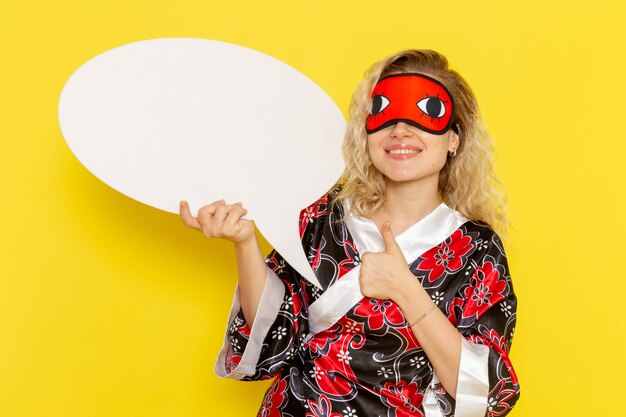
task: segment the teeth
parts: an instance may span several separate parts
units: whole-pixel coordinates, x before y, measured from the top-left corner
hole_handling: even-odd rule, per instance
[[[396,149],[388,151],[391,154],[413,154],[417,152],[416,150],[412,149]]]

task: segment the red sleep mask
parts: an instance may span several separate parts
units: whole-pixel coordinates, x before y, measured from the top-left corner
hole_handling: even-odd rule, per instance
[[[438,81],[423,74],[411,73],[394,74],[381,78],[374,88],[371,95],[373,100],[371,111],[367,117],[366,132],[370,134],[396,123],[403,122],[410,124],[430,133],[439,135],[445,133],[451,127],[454,107],[452,98],[446,87]]]

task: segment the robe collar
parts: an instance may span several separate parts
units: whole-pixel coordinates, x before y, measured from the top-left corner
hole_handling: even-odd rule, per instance
[[[395,236],[396,241],[402,250],[408,265],[429,249],[441,243],[459,227],[469,220],[457,211],[449,207],[444,203],[440,203],[433,211],[401,233]],[[384,242],[376,223],[372,220],[352,215],[346,215],[345,222],[359,253],[384,251]],[[345,213],[349,213],[347,204],[344,204]]]

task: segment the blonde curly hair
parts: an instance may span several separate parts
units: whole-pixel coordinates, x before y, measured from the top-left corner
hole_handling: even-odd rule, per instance
[[[390,56],[373,65],[355,90],[349,110],[349,123],[342,147],[346,168],[339,182],[341,187],[332,204],[345,200],[349,201],[350,210],[356,215],[369,218],[383,205],[386,193],[386,181],[384,176],[372,163],[367,150],[366,118],[372,106],[371,92],[379,79],[390,74],[411,72],[425,74],[440,81],[447,87],[455,103],[453,118],[460,140],[456,156],[449,156],[439,175],[439,191],[441,199],[450,207],[458,211],[470,220],[482,221],[488,224],[501,235],[506,234],[506,208],[504,186],[495,178],[492,153],[493,141],[482,123],[476,98],[465,80],[456,72],[449,69],[447,58],[434,50],[405,50]]]

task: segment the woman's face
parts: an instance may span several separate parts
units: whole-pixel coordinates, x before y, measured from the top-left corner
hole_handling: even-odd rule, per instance
[[[451,129],[440,135],[431,134],[403,122],[400,122],[368,135],[368,152],[373,165],[390,181],[401,183],[414,183],[434,181],[438,183],[439,173],[445,164],[448,152],[452,152],[458,148],[459,142],[458,135]]]

